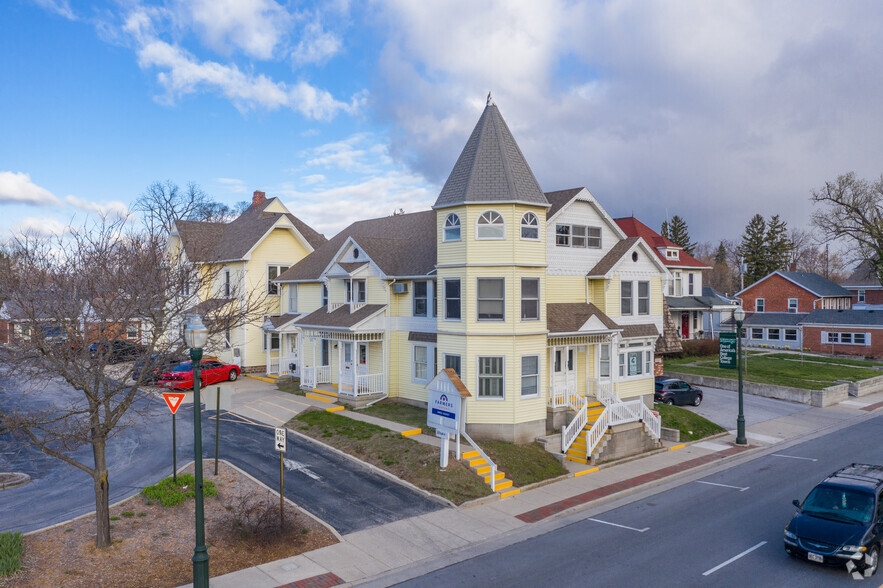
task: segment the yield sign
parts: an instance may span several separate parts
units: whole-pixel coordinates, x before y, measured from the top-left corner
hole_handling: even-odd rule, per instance
[[[180,406],[183,399],[184,399],[185,395],[184,393],[176,393],[166,392],[162,394],[172,414],[174,415]]]

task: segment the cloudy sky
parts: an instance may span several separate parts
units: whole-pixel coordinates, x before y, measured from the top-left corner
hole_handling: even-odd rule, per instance
[[[883,2],[747,1],[741,0],[567,2],[558,0],[309,2],[262,0],[6,0],[0,15],[0,236],[25,228],[51,232],[74,219],[104,211],[119,214],[153,181],[195,182],[216,199],[229,204],[246,199],[258,188],[282,199],[296,214],[329,236],[355,219],[426,209],[434,200],[482,110],[489,89],[544,190],[586,186],[615,217],[634,214],[656,229],[667,215],[681,214],[699,240],[739,237],[750,215],[779,213],[794,227],[808,223],[811,190],[849,170],[871,180],[883,173],[883,53],[880,49]]]

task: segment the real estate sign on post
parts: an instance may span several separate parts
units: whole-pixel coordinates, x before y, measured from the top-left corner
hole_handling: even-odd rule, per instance
[[[719,346],[719,368],[726,369],[737,369],[737,333],[720,333]]]

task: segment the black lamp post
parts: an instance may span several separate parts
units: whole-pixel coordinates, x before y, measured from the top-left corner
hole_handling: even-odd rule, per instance
[[[743,362],[742,355],[742,327],[745,316],[744,310],[739,306],[733,313],[737,328],[737,351],[738,385],[738,408],[736,445],[747,445],[745,430],[745,421],[743,411],[743,389],[742,366]]]
[[[188,320],[184,335],[185,341],[190,350],[190,355],[193,365],[194,431],[194,442],[195,460],[194,464],[195,490],[195,545],[193,559],[193,588],[209,588],[209,557],[205,543],[203,479],[202,467],[201,417],[200,384],[200,364],[203,353],[203,348],[207,341],[208,331],[197,314]]]

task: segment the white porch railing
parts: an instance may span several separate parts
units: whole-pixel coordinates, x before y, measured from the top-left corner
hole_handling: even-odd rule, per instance
[[[280,361],[278,357],[271,357],[268,364],[267,369],[267,373],[270,374],[281,375],[280,370]]]
[[[361,374],[357,375],[356,386],[354,392],[355,396],[363,395],[378,394],[384,392],[383,377],[383,373],[378,373],[376,374]]]
[[[297,367],[298,359],[296,355],[292,355],[287,357],[280,360],[280,368],[281,370],[280,375],[286,375],[298,373],[298,369],[292,370],[291,371],[290,367],[293,363]]]
[[[311,388],[315,387],[315,367],[305,367],[300,371],[302,371],[301,378],[301,388]]]
[[[366,306],[367,303],[363,301],[364,302],[352,302],[351,305],[350,311],[351,313],[356,311],[360,309],[365,306]]]
[[[571,395],[568,400],[573,400],[580,399],[578,404],[567,403],[571,409],[576,410],[576,416],[569,424],[564,426],[562,430],[562,452],[565,453],[586,425],[587,423],[587,401],[585,397],[580,397],[575,395]]]
[[[657,439],[661,439],[661,417],[642,403],[642,420],[645,425]]]
[[[334,311],[340,308],[346,304],[347,303],[340,302],[330,303],[329,301],[328,306],[328,311],[329,313]]]
[[[554,385],[550,391],[549,400],[549,405],[553,408],[559,408],[568,406],[569,397],[576,394],[575,385],[571,383],[566,385]]]
[[[330,364],[325,366],[319,366],[315,368],[316,378],[315,384],[325,383],[329,383],[331,380],[331,368]]]

